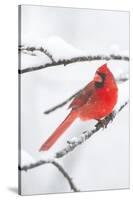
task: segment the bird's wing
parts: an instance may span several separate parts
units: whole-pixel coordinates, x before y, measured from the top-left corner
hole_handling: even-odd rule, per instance
[[[74,110],[79,108],[85,104],[89,99],[89,97],[90,99],[94,91],[94,83],[92,80],[88,85],[83,88],[83,90],[80,90],[82,91],[78,94],[77,95],[73,100],[70,105],[69,108],[72,108]]]

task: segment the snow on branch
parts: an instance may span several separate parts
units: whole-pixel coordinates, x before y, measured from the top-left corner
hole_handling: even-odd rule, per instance
[[[72,191],[73,190],[75,192],[81,191],[78,189],[77,188],[74,182],[73,181],[73,180],[65,170],[58,162],[53,159],[48,159],[50,160],[41,160],[35,163],[32,163],[28,165],[25,165],[22,167],[19,166],[19,170],[22,171],[27,171],[34,168],[38,167],[45,164],[51,164],[55,166],[61,173],[66,179],[67,180],[69,185]]]
[[[68,59],[64,59],[48,63],[46,63],[43,65],[36,66],[34,67],[30,67],[22,69],[19,69],[18,72],[19,74],[28,73],[26,72],[31,72],[43,69],[50,67],[52,67],[60,65],[66,66],[66,65],[78,62],[89,61],[94,61],[103,60],[107,61],[112,60],[118,60],[129,61],[129,57],[128,56],[124,56],[111,54],[111,55],[108,56],[104,55],[100,55],[90,56],[92,55],[75,57]]]
[[[69,97],[65,100],[57,105],[56,105],[51,108],[50,108],[43,112],[43,114],[49,114],[54,111],[62,107],[68,103],[69,102],[83,90],[81,88],[80,90],[76,92]],[[126,81],[130,78],[128,76],[130,75],[127,74],[122,74],[117,78],[116,79],[117,83],[121,83]]]
[[[55,154],[55,158],[60,158],[66,155],[72,151],[78,146],[85,142],[87,140],[93,135],[99,131],[99,130],[103,128],[107,128],[108,124],[113,121],[113,120],[117,115],[128,103],[128,101],[124,102],[126,103],[123,103],[120,107],[115,110],[109,115],[107,116],[103,119],[98,122],[95,126],[95,128],[90,131],[91,130],[87,130],[83,132],[80,136],[71,140],[66,143],[68,143],[65,148],[64,148]]]
[[[18,51],[19,49],[19,53],[22,52],[33,56],[37,56],[38,55],[34,52],[38,51],[45,54],[47,56],[48,56],[52,63],[56,62],[55,61],[53,57],[48,51],[48,50],[43,47],[26,46],[26,48],[24,45],[20,45]]]
[[[106,60],[104,61],[113,60],[118,60],[129,61],[129,59],[128,55],[123,55],[123,52],[117,54],[111,53],[107,55],[106,53],[102,52],[102,54],[92,55],[91,52],[79,49],[61,38],[57,36],[54,36],[50,37],[46,38],[48,39],[43,39],[40,41],[30,41],[28,38],[28,41],[23,41],[23,42],[19,47],[19,53],[24,53],[28,54],[32,56],[40,56],[40,52],[42,57],[43,55],[47,56],[49,58],[49,62],[47,59],[42,62],[35,65],[29,66],[30,67],[23,66],[23,69],[19,69],[19,74],[30,72],[43,69],[50,67],[55,67],[53,66],[61,65],[65,66],[73,63],[87,61],[91,61]]]
[[[28,165],[25,165],[21,167],[19,165],[19,170],[24,171],[26,171],[35,168],[44,164],[50,164],[48,163],[55,165],[68,181],[69,183],[69,184],[74,191],[79,191],[75,185],[70,177],[60,164],[55,161],[55,159],[59,159],[68,154],[76,148],[87,140],[93,135],[99,131],[99,130],[103,128],[107,128],[107,127],[114,119],[117,115],[128,103],[128,101],[125,101],[122,105],[115,109],[112,113],[101,120],[97,123],[96,122],[95,128],[91,130],[87,130],[83,132],[80,136],[72,139],[73,140],[68,141],[66,147],[65,147],[61,150],[55,153],[54,159],[42,160],[39,161]]]

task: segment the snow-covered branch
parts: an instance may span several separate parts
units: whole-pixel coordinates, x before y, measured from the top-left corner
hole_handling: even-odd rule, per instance
[[[53,64],[55,61],[53,57],[50,53],[51,52],[47,52],[49,51],[43,47],[39,47],[29,46],[20,45],[18,51],[19,49],[19,53],[22,52],[33,56],[37,56],[36,51],[38,51],[46,55],[47,57],[48,55],[48,57],[51,61]]]
[[[37,162],[29,164],[30,165],[24,165],[23,167],[19,166],[19,170],[22,171],[27,171],[34,168],[38,167],[45,164],[51,164],[55,166],[61,173],[66,179],[68,182],[70,186],[71,190],[73,190],[75,192],[81,191],[78,189],[77,188],[74,182],[73,181],[73,180],[66,171],[58,162],[53,159],[48,159],[50,160],[41,160]]]
[[[51,108],[50,108],[43,112],[44,114],[48,114],[62,107],[68,103],[69,102],[83,90],[81,88],[80,90],[76,92],[69,97],[67,99],[56,105]],[[130,78],[129,77],[128,78],[129,74],[124,74],[126,73],[122,74],[117,78],[116,79],[117,83],[121,83],[126,81]]]
[[[46,62],[43,66],[43,64],[38,66],[30,67],[22,69],[20,69],[19,68],[18,73],[21,74],[29,72],[32,72],[38,70],[44,69],[50,67],[52,67],[60,65],[66,66],[66,65],[78,62],[91,61],[106,60],[104,61],[114,60],[118,60],[129,61],[129,57],[128,56],[116,55],[112,54],[108,56],[104,55],[98,55],[90,56],[92,55],[84,56],[73,57],[69,59],[61,59],[57,61],[52,60],[54,61],[47,63]],[[48,54],[47,50],[46,50],[45,54],[50,55],[50,56],[53,60],[53,56],[51,54]],[[41,49],[41,50],[44,48],[38,48],[38,50]],[[31,48],[34,49],[34,47]]]
[[[65,148],[64,148],[58,152],[56,152],[55,157],[56,158],[60,158],[66,155],[72,151],[77,147],[83,143],[87,140],[93,135],[99,131],[99,130],[103,128],[107,128],[108,124],[113,121],[113,120],[117,115],[128,103],[128,101],[124,102],[126,103],[123,103],[120,107],[115,110],[109,115],[103,119],[98,122],[95,126],[95,128],[90,131],[91,130],[87,130],[83,132],[80,136],[67,142],[68,143]]]
[[[128,101],[125,101],[122,105],[115,109],[111,114],[107,116],[103,119],[96,123],[95,128],[91,130],[87,130],[83,132],[80,136],[73,139],[67,142],[66,148],[65,146],[62,150],[61,150],[55,153],[54,159],[42,160],[39,161],[28,165],[25,165],[21,167],[19,165],[19,170],[24,171],[26,171],[35,168],[44,164],[51,164],[55,165],[58,169],[64,176],[68,181],[71,187],[74,191],[79,191],[73,182],[71,178],[68,174],[59,163],[58,163],[54,160],[57,159],[61,158],[66,155],[72,151],[87,140],[93,135],[99,131],[99,130],[103,128],[107,128],[107,127],[114,119],[117,115],[128,103]]]

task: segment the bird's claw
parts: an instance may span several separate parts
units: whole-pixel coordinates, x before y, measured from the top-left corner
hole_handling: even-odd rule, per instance
[[[103,129],[107,128],[107,127],[110,121],[111,122],[112,122],[114,118],[115,114],[113,111],[112,113],[108,115],[108,116],[101,120],[96,120],[99,122],[94,126],[97,128],[103,128]]]
[[[97,128],[101,128],[105,129],[107,126],[107,124],[105,120],[104,119],[102,120],[96,120],[99,122],[94,126]]]

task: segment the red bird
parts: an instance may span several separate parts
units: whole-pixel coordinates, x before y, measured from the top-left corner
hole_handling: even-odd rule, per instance
[[[65,119],[53,133],[40,148],[40,151],[44,151],[49,149],[74,121],[75,119],[79,117],[83,121],[92,119],[99,120],[104,117],[110,114],[112,111],[117,101],[118,91],[117,85],[114,77],[110,70],[108,69],[107,64],[104,64],[104,65],[98,68],[96,72],[93,80],[85,86],[83,90],[76,96],[72,102],[69,107],[71,110],[69,114]]]

